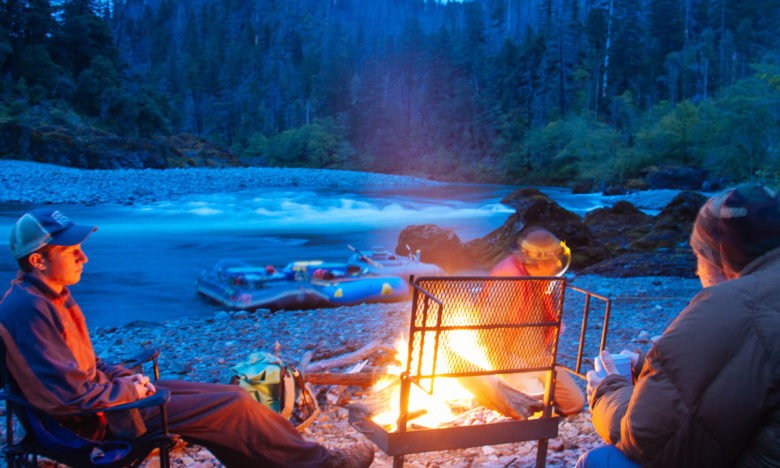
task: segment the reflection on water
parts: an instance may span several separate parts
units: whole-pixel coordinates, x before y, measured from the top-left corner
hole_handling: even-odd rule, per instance
[[[255,190],[236,193],[190,196],[173,201],[145,205],[65,206],[59,207],[78,223],[99,225],[99,229],[83,246],[89,258],[81,283],[71,288],[86,315],[90,326],[116,326],[136,320],[160,321],[185,315],[211,316],[217,308],[196,297],[194,281],[201,269],[210,267],[223,258],[238,258],[254,264],[282,266],[293,260],[316,259],[344,262],[351,253],[346,244],[365,250],[377,246],[393,250],[399,233],[406,225],[431,223],[454,229],[463,241],[483,236],[501,225],[514,210],[499,203],[514,187],[458,184],[421,190],[347,192],[331,190]],[[543,191],[567,208],[581,214],[602,205],[598,195],[572,196],[569,190],[543,187]],[[0,205],[0,248],[7,249],[8,234],[17,217],[32,206]],[[0,282],[14,278],[17,267],[11,256],[4,253],[0,257]]]

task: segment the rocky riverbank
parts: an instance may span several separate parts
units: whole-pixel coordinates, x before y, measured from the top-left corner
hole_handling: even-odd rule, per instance
[[[374,340],[390,342],[408,326],[410,302],[393,304],[377,304],[327,309],[268,312],[217,312],[212,319],[184,319],[162,323],[136,323],[118,328],[93,330],[94,345],[97,353],[110,361],[132,354],[140,347],[161,347],[161,373],[166,378],[227,383],[231,378],[230,366],[247,358],[252,351],[273,351],[278,341],[280,357],[287,362],[297,364],[305,351],[314,351],[314,361],[340,355],[357,349]],[[607,278],[596,275],[571,277],[572,285],[612,299],[612,309],[607,345],[612,350],[647,348],[650,337],[659,335],[700,288],[697,280],[667,277]],[[411,455],[405,457],[407,467],[524,467],[534,465],[535,443],[526,442]],[[367,392],[357,387],[318,387],[316,391],[323,413],[304,433],[304,437],[331,447],[343,446],[364,437],[348,424],[346,404],[366,398]],[[578,415],[564,419],[560,426],[558,438],[551,441],[548,457],[548,467],[571,467],[582,452],[601,443],[590,422],[590,414],[587,409]],[[566,298],[564,317],[565,331],[561,339],[560,356],[565,365],[574,366],[583,307],[583,295],[569,288]],[[174,452],[174,466],[206,467],[221,466],[206,449],[189,445]],[[594,299],[587,327],[585,357],[592,357],[598,345],[604,309],[603,303]],[[383,372],[388,356],[375,355],[368,359],[368,368]],[[375,467],[390,467],[393,460],[377,449]],[[474,409],[481,419],[494,420],[504,418],[492,411]],[[150,460],[146,466],[155,466],[156,461]],[[333,369],[332,372],[343,372],[348,369]]]
[[[339,170],[251,167],[159,169],[98,169],[90,170],[24,161],[0,159],[0,203],[61,204],[133,204],[175,199],[184,195],[203,193],[221,193],[263,188],[288,187],[313,188],[358,189],[363,187],[402,188],[431,186],[439,183],[412,177]]]

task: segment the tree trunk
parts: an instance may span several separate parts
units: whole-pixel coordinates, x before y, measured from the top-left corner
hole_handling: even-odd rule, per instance
[[[602,91],[601,93],[602,97],[606,97],[608,81],[608,71],[612,25],[613,13],[613,4],[614,0],[610,0],[608,17],[607,28],[607,35],[605,47],[604,68],[603,72],[602,85]]]

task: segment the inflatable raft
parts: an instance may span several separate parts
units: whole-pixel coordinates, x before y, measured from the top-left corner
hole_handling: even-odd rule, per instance
[[[407,299],[411,293],[407,281],[399,276],[367,274],[357,265],[316,261],[291,262],[280,272],[271,267],[254,266],[238,260],[222,260],[213,268],[202,273],[196,281],[196,290],[203,296],[230,309],[253,310],[260,308],[275,309],[301,309],[338,306],[377,302],[394,302]]]
[[[411,253],[407,256],[391,253],[385,250],[376,248],[372,250],[360,251],[351,246],[347,246],[354,252],[347,261],[348,265],[360,268],[365,274],[382,275],[394,275],[408,280],[410,276],[441,276],[445,274],[444,270],[437,265],[430,263],[424,263],[420,261],[420,252]]]

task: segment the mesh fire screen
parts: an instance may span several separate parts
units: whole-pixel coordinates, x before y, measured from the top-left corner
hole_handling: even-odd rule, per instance
[[[453,277],[452,277],[421,278],[415,282],[415,294],[411,319],[407,371],[410,378],[430,390],[436,377],[459,377],[550,370],[555,365],[555,350],[566,281],[560,278]]]
[[[585,295],[578,349],[573,369],[566,369],[579,377],[592,297],[604,301],[605,309],[600,348],[604,348],[610,312],[609,299],[567,285],[564,278],[550,277],[479,277],[421,277],[413,281],[413,298],[408,337],[406,362],[399,380],[400,397],[397,423],[392,431],[372,421],[370,408],[360,404],[350,407],[350,423],[393,458],[393,467],[401,468],[406,454],[537,440],[536,467],[545,466],[548,439],[557,437],[559,416],[553,411],[556,368],[565,290],[570,289]],[[534,374],[543,381],[543,393],[531,395],[542,400],[543,410],[529,419],[503,421],[481,424],[424,428],[417,426],[412,420],[421,411],[409,412],[410,394],[413,384],[434,395],[437,377],[453,377],[462,380],[506,374],[508,379],[525,373]]]

